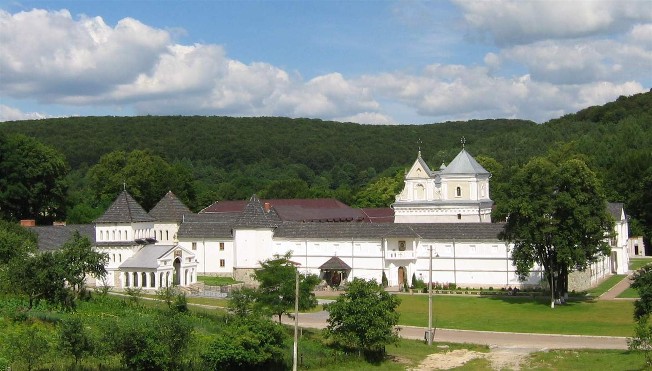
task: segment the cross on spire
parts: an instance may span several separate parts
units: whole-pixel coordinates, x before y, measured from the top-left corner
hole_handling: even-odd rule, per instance
[[[463,136],[462,135],[460,142],[462,144],[462,148],[464,149],[466,141],[465,137]]]

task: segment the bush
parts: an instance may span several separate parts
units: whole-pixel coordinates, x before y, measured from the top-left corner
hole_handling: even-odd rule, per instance
[[[282,326],[268,319],[255,316],[241,318],[233,317],[229,324],[222,329],[208,346],[201,354],[202,369],[213,370],[282,370],[287,368],[284,359],[284,341],[287,336]]]

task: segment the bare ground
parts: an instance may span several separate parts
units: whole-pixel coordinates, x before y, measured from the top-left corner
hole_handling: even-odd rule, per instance
[[[427,357],[416,367],[408,370],[412,371],[441,370],[445,370],[459,367],[474,359],[481,358],[489,360],[494,370],[520,370],[523,362],[529,357],[530,353],[541,350],[536,349],[505,347],[491,347],[490,353],[485,353],[467,350],[455,350],[443,353],[438,353],[432,354]]]

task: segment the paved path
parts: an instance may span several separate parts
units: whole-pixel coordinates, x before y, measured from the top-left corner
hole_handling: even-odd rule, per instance
[[[606,292],[599,296],[597,300],[623,300],[630,301],[637,300],[634,298],[617,298],[617,296],[630,287],[631,281],[631,277],[634,272],[629,270],[628,275]]]
[[[435,330],[435,342],[470,343],[513,348],[534,349],[575,349],[579,348],[596,349],[627,349],[627,337],[622,337],[544,334],[532,334],[504,332],[457,330],[439,328]],[[299,327],[322,329],[326,327],[328,315],[325,311],[311,313],[299,313]],[[409,339],[424,339],[426,328],[411,326],[398,326],[400,336]],[[288,317],[283,317],[282,322],[292,326],[293,320]]]

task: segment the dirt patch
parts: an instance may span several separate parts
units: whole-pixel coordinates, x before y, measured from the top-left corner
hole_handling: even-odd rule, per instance
[[[472,360],[478,358],[483,358],[489,360],[494,370],[510,369],[513,370],[520,370],[521,364],[528,358],[530,353],[537,350],[531,349],[515,348],[493,347],[489,353],[484,353],[466,350],[454,350],[449,352],[432,354],[428,356],[415,368],[409,369],[411,371],[436,370],[445,370],[459,367]]]

